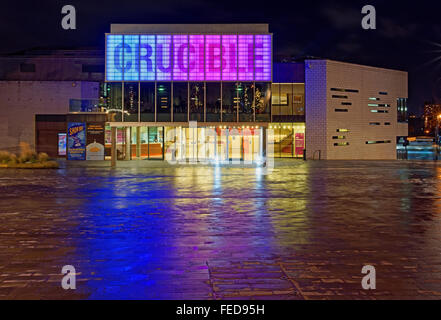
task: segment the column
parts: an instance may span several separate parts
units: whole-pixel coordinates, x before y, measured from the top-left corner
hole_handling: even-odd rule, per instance
[[[116,147],[116,127],[111,127],[111,167],[116,167],[117,154]]]
[[[140,130],[140,126],[137,126],[136,129],[136,156],[139,160],[141,157],[141,147]]]
[[[124,128],[125,132],[125,139],[126,149],[125,156],[125,160],[130,160],[131,158],[131,127],[126,127]]]

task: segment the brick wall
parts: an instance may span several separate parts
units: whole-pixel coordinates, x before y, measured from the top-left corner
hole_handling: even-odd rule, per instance
[[[308,159],[317,158],[320,152],[320,158],[325,159],[327,156],[326,129],[327,126],[326,111],[327,100],[326,102],[326,61],[320,60],[307,60],[305,63],[305,117],[306,121],[305,136],[305,140],[306,155]]]

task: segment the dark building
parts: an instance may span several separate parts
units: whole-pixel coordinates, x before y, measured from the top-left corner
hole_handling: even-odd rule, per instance
[[[423,136],[425,135],[424,126],[424,118],[419,116],[414,115],[410,115],[408,121],[409,137],[414,137]]]
[[[430,102],[426,102],[424,105],[424,111],[423,115],[424,123],[424,131],[425,135],[428,135],[435,136],[436,132],[436,128],[439,127],[439,121],[440,121],[439,117],[441,114],[441,104],[438,104]]]

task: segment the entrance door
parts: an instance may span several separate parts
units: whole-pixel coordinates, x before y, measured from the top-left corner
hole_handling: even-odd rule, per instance
[[[163,141],[164,137],[163,134],[164,132],[163,127],[148,127],[148,158],[151,159],[163,159]]]
[[[235,128],[233,128],[233,129],[229,131],[228,142],[228,159],[232,161],[240,161],[242,158],[242,141],[243,143],[242,131]]]

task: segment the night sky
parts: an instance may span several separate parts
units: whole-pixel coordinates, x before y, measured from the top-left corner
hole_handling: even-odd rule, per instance
[[[441,2],[437,1],[309,1],[283,1],[269,0],[265,1],[195,0],[180,1],[176,0],[145,0],[69,1],[3,1],[0,5],[1,32],[0,53],[7,53],[35,47],[91,47],[104,48],[104,32],[110,32],[110,23],[269,23],[271,31],[274,35],[274,52],[275,60],[289,59],[295,57],[311,56],[409,71],[409,105],[411,113],[421,114],[424,101],[434,100],[441,103]],[[61,7],[68,4],[74,5],[77,11],[77,30],[66,30],[61,29]],[[367,4],[375,5],[377,13],[377,30],[362,30],[361,25],[361,8]]]

